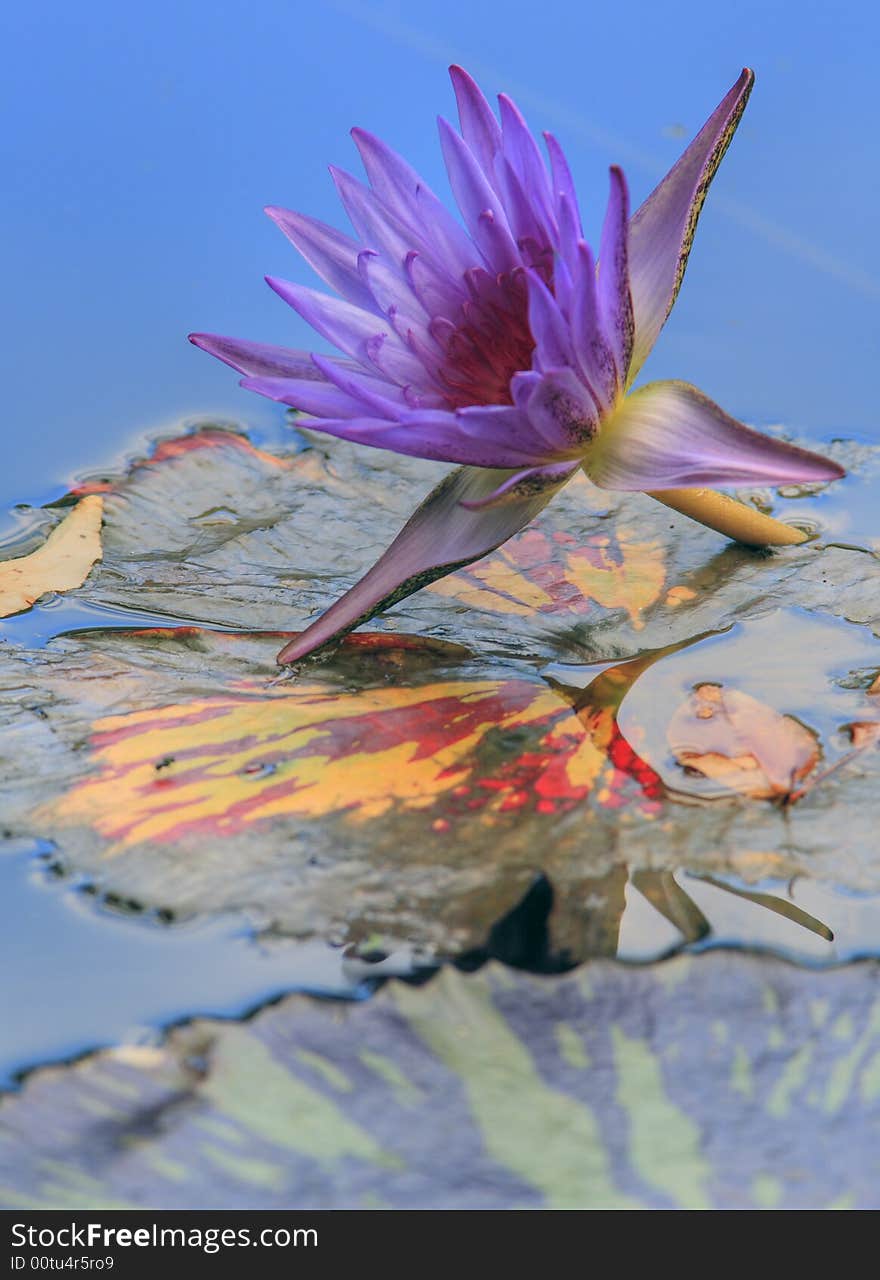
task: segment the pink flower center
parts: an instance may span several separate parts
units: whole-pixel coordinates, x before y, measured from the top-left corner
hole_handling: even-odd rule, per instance
[[[496,277],[485,271],[471,271],[464,280],[470,297],[462,304],[457,325],[446,319],[434,319],[428,328],[443,354],[433,375],[451,409],[477,405],[508,405],[513,403],[510,387],[511,380],[516,373],[530,369],[535,343],[529,327],[527,286],[523,269],[517,268]],[[552,251],[530,255],[534,266],[552,288]]]

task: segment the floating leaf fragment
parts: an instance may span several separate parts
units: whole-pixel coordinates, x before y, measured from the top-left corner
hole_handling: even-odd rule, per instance
[[[89,495],[81,499],[69,514],[51,533],[43,546],[28,555],[0,563],[0,617],[6,617],[27,609],[41,596],[49,592],[65,592],[81,586],[95,563],[102,557],[101,531],[103,500],[99,495]]]
[[[754,799],[786,800],[792,797],[796,783],[804,779],[815,767],[821,755],[816,735],[794,717],[782,714],[747,694],[735,689],[725,689],[722,684],[703,683],[696,686],[688,699],[675,713],[668,727],[668,743],[678,763],[729,789]]]
[[[852,746],[857,750],[865,749],[875,745],[880,741],[880,721],[857,721],[843,727],[848,732]]]

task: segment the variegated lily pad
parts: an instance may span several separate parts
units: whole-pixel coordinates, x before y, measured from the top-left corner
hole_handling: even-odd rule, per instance
[[[437,477],[436,467],[347,448],[262,451],[240,434],[212,427],[162,444],[119,476],[88,478],[9,553],[51,560],[52,533],[74,502],[103,503],[102,555],[80,587],[0,626],[0,836],[51,840],[57,863],[111,896],[186,918],[244,912],[259,931],[346,946],[349,966],[386,952],[473,969],[493,958],[546,975],[539,981],[495,965],[467,978],[448,968],[426,986],[393,985],[368,1004],[343,1010],[294,997],[242,1024],[197,1022],[152,1045],[123,1046],[54,1072],[36,1072],[4,1110],[8,1207],[138,1205],[649,1205],[874,1204],[876,1173],[864,1122],[877,1097],[875,968],[802,972],[767,961],[689,956],[640,972],[601,960],[647,961],[681,950],[745,944],[826,966],[871,950],[880,881],[873,806],[880,760],[880,567],[865,538],[848,544],[820,527],[834,495],[775,499],[818,527],[815,542],[766,555],[731,546],[639,494],[619,499],[576,480],[533,526],[490,555],[427,588],[291,677],[278,672],[276,650],[368,566]],[[873,451],[841,451],[869,474]]]
[[[160,444],[121,476],[86,479],[73,494],[80,502],[100,493],[104,505],[103,558],[75,596],[88,607],[198,621],[199,625],[74,632],[39,650],[7,644],[0,669],[5,821],[11,834],[54,839],[61,860],[117,893],[181,914],[246,909],[265,925],[295,935],[425,946],[445,955],[477,947],[540,872],[555,886],[555,945],[575,959],[588,953],[593,886],[620,870],[680,869],[760,878],[804,874],[870,891],[880,886],[870,807],[876,769],[872,742],[852,760],[848,725],[871,723],[880,647],[869,632],[819,615],[880,616],[876,558],[851,550],[810,546],[764,555],[733,547],[640,494],[619,498],[577,481],[528,529],[490,556],[423,591],[389,614],[383,632],[360,633],[294,678],[280,676],[273,659],[284,638],[276,629],[304,622],[373,558],[436,468],[347,447],[285,454],[260,449],[235,432],[210,428]],[[698,675],[703,682],[767,704],[767,717],[794,717],[817,742],[809,792],[787,815],[748,796],[717,796],[669,751],[668,734]],[[844,849],[837,814],[842,804],[848,815]],[[778,611],[795,598],[802,611]]]
[[[92,604],[129,608],[232,629],[297,630],[334,600],[370,566],[442,473],[443,467],[338,443],[328,450],[323,441],[290,455],[258,449],[233,432],[210,428],[160,445],[151,457],[134,464],[123,477],[85,481],[75,494],[102,493],[105,506],[104,556],[77,597]],[[430,586],[391,610],[384,626],[518,657],[598,660],[628,656],[727,625],[776,603],[808,606],[861,621],[880,620],[880,564],[873,558],[814,543],[766,554],[735,546],[647,497],[598,490],[583,477],[573,481],[530,527],[484,559]],[[873,466],[873,452],[851,451],[858,465]],[[812,498],[821,535],[823,493]]]
[[[646,970],[599,962],[569,976],[535,978],[492,965],[469,977],[448,970],[423,987],[392,983],[365,1005],[327,1005],[294,995],[242,1024],[200,1020],[179,1029],[161,1046],[116,1048],[66,1068],[39,1071],[0,1110],[0,1202],[6,1208],[386,1208],[877,1208],[880,1156],[871,1138],[880,1094],[880,991],[874,963],[819,974],[746,956],[681,957]]]

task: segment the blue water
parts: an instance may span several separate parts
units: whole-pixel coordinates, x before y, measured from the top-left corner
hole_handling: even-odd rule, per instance
[[[478,73],[488,91],[513,91],[535,127],[553,129],[567,147],[592,227],[604,205],[607,163],[621,161],[640,200],[747,63],[759,78],[743,124],[712,188],[682,297],[646,375],[693,380],[735,414],[757,422],[779,421],[820,438],[834,432],[876,433],[875,368],[880,279],[873,191],[877,185],[876,49],[880,46],[880,19],[875,5],[742,0],[735,6],[706,5],[704,0],[639,0],[627,5],[426,0],[418,6],[350,0],[153,1],[151,5],[40,3],[5,7],[0,52],[0,168],[5,178],[0,223],[4,247],[4,465],[0,479],[0,536],[8,503],[45,498],[65,489],[71,472],[103,465],[145,433],[205,412],[257,425],[277,420],[276,408],[238,389],[233,374],[184,342],[189,329],[206,329],[302,345],[310,332],[261,282],[266,271],[312,283],[309,271],[260,211],[266,203],[288,204],[334,223],[342,220],[325,164],[356,165],[347,130],[355,122],[384,135],[445,191],[433,120],[453,107],[444,67],[454,58]]]
[[[0,931],[0,964],[5,975],[0,998],[0,1088],[11,1086],[15,1074],[39,1063],[76,1056],[90,1049],[111,1044],[150,1044],[163,1026],[193,1015],[238,1016],[291,989],[354,998],[368,994],[373,984],[364,976],[365,966],[347,961],[341,950],[319,943],[259,942],[249,921],[240,915],[168,925],[149,913],[131,917],[89,893],[87,884],[54,876],[52,851],[13,850],[0,841],[0,886],[5,916],[15,924]]]
[[[291,990],[352,1000],[368,996],[382,977],[412,973],[419,963],[406,949],[380,960],[366,961],[319,941],[301,942],[281,938],[261,939],[245,915],[169,923],[130,904],[107,902],[86,879],[58,874],[56,855],[50,844],[36,849],[0,841],[0,894],[6,923],[0,933],[0,965],[5,978],[0,990],[0,1090],[13,1087],[20,1075],[36,1065],[72,1058],[102,1046],[154,1044],[168,1025],[196,1016],[238,1017]],[[689,941],[649,903],[634,883],[627,884],[616,955],[628,963],[650,963],[681,952],[745,947],[821,968],[879,954],[880,895],[857,895],[831,885],[801,879],[747,885],[732,877],[703,877],[680,868],[675,880],[706,918],[707,935]]]

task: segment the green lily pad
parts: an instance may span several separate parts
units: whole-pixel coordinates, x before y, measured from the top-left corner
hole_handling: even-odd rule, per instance
[[[681,957],[646,970],[600,962],[560,978],[535,978],[492,965],[469,977],[448,970],[419,989],[394,982],[366,1004],[340,1006],[292,996],[241,1024],[200,1020],[174,1031],[162,1046],[115,1049],[65,1067],[39,1071],[0,1110],[0,1202],[6,1208],[262,1208],[780,1208],[879,1207],[880,1155],[865,1135],[880,1096],[880,1001],[875,963],[818,974],[744,956]]]

